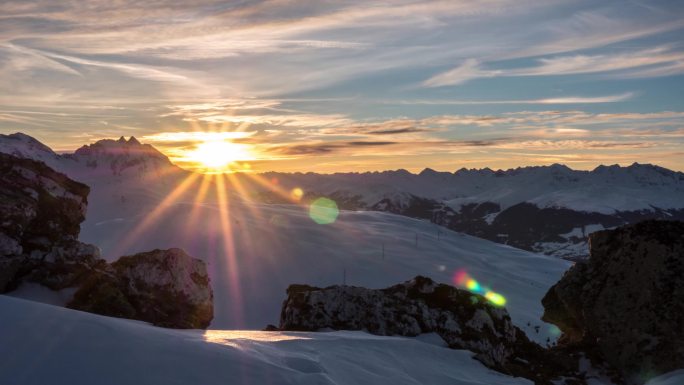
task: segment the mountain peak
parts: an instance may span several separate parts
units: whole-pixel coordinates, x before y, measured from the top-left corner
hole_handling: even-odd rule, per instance
[[[7,135],[0,134],[0,141],[9,141],[6,143],[15,145],[17,148],[22,147],[28,147],[31,149],[52,154],[54,154],[53,150],[41,142],[34,138],[21,132],[16,133]]]
[[[421,176],[425,176],[438,174],[438,172],[433,169],[429,168],[425,168],[418,174]]]
[[[88,145],[85,145],[75,151],[72,157],[78,161],[88,165],[93,168],[106,164],[115,174],[119,174],[125,170],[134,167],[141,167],[145,169],[171,166],[172,164],[165,155],[149,144],[141,144],[135,137],[131,136],[128,140],[123,136],[117,140],[104,139]]]

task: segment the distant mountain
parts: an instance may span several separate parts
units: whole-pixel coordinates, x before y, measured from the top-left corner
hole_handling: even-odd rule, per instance
[[[238,190],[247,191],[248,198],[265,203],[292,203],[274,191],[273,186],[286,190],[301,188],[305,192],[303,203],[320,196],[331,197],[341,209],[381,211],[428,220],[438,225],[523,249],[570,259],[581,259],[588,255],[587,238],[591,232],[648,219],[684,219],[684,173],[672,171],[655,165],[635,163],[629,166],[600,166],[591,171],[574,170],[559,164],[502,170],[480,169],[461,169],[452,173],[425,169],[417,175],[404,170],[378,172],[325,174],[268,172],[261,175],[237,174],[232,180],[240,183],[241,189],[228,187],[229,193],[236,194]],[[91,186],[91,208],[84,226],[85,235],[96,224],[123,216],[151,210],[192,174],[177,167],[152,146],[140,143],[135,139],[103,140],[82,147],[72,154],[56,154],[48,147],[27,135],[18,134],[0,135],[0,151],[42,161],[73,178]],[[264,181],[277,181],[274,186]]]
[[[168,158],[152,146],[148,144],[142,144],[134,137],[130,137],[127,141],[123,136],[117,140],[105,139],[89,145],[85,145],[70,154],[58,154],[48,147],[34,138],[22,133],[6,135],[0,134],[0,152],[20,157],[42,161],[54,169],[68,174],[72,177],[84,181],[91,179],[108,178],[119,176],[128,176],[142,177],[148,174],[184,173],[181,169],[171,163]]]
[[[191,174],[171,163],[167,157],[149,144],[142,144],[133,136],[126,140],[123,136],[117,140],[107,139],[83,146],[72,153],[57,154],[47,146],[27,135],[20,133],[6,135],[0,134],[0,152],[31,159],[42,161],[52,168],[67,175],[74,180],[84,183],[91,187],[87,217],[82,226],[82,236],[88,237],[98,223],[122,217],[137,215],[151,211],[183,181]]]
[[[311,197],[324,195],[336,200],[342,208],[384,211],[428,220],[451,229],[524,249],[570,259],[580,259],[588,255],[587,236],[591,232],[648,219],[684,219],[684,173],[672,171],[655,165],[635,163],[629,166],[600,166],[591,171],[574,170],[559,164],[494,171],[490,169],[462,169],[452,173],[426,169],[417,175],[404,170],[362,173],[341,173],[328,175],[267,173],[266,177],[287,188],[300,187]]]

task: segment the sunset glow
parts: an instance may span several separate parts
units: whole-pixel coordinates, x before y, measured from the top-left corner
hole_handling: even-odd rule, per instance
[[[248,160],[252,159],[249,149],[247,145],[234,143],[227,141],[211,141],[198,144],[196,149],[188,153],[187,159],[196,163],[198,169],[203,172],[208,173],[218,173],[229,172],[232,170],[231,166],[235,165],[235,162]]]
[[[393,1],[376,3],[332,1],[313,7],[301,2],[181,2],[93,2],[65,2],[53,8],[36,1],[2,3],[0,11],[10,24],[0,35],[0,132],[28,132],[57,151],[71,151],[92,140],[132,135],[156,147],[180,167],[204,173],[281,171],[330,173],[403,169],[418,173],[424,168],[452,172],[463,167],[501,169],[562,163],[574,169],[591,170],[599,165],[649,163],[684,171],[684,86],[682,2],[592,2],[442,1]],[[92,24],[103,17],[108,22]]]

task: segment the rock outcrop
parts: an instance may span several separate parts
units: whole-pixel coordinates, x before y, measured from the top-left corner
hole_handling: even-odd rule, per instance
[[[0,152],[0,293],[12,291],[23,282],[33,282],[54,290],[69,288],[78,289],[69,307],[100,314],[148,321],[159,326],[179,328],[207,328],[213,317],[213,296],[204,262],[189,256],[181,249],[157,250],[121,258],[110,265],[101,259],[98,247],[77,241],[81,223],[85,218],[89,188],[48,167],[45,163]]]
[[[14,289],[23,281],[36,282],[55,290],[76,285],[93,268],[101,264],[98,247],[79,242],[80,223],[85,219],[89,187],[74,181],[48,167],[44,163],[0,153],[0,293]]]
[[[576,347],[589,353],[594,360],[604,360],[619,373],[625,383],[641,384],[653,376],[684,367],[684,223],[673,221],[646,221],[638,224],[622,227],[615,230],[595,232],[590,237],[590,257],[588,261],[575,264],[556,285],[552,287],[543,299],[545,309],[544,320],[556,324],[563,332],[559,345],[569,347]]]
[[[287,290],[288,297],[283,303],[280,320],[280,330],[313,331],[328,328],[339,330],[364,330],[372,334],[410,336],[434,332],[441,336],[450,348],[471,350],[476,353],[475,357],[489,367],[505,373],[534,379],[538,383],[549,383],[547,379],[559,373],[567,374],[573,371],[571,363],[566,367],[550,360],[541,347],[531,342],[521,330],[514,326],[506,309],[492,305],[482,296],[444,284],[438,284],[426,277],[418,276],[411,280],[385,289],[378,290],[348,286],[335,286],[320,288],[303,285],[291,285]]]
[[[156,250],[122,257],[107,268],[90,277],[86,282],[75,294],[68,307],[75,309],[112,316],[142,320],[158,326],[177,328],[207,328],[213,317],[213,296],[205,263],[190,256],[180,249]]]

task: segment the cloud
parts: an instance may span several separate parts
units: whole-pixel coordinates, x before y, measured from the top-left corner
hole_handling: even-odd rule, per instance
[[[462,84],[473,79],[499,76],[503,72],[499,70],[483,70],[480,65],[479,61],[471,58],[467,60],[459,66],[445,72],[436,75],[424,81],[422,84],[427,87],[438,87],[456,85]]]
[[[684,51],[675,51],[669,46],[661,46],[637,51],[611,54],[589,55],[573,55],[557,56],[537,59],[537,66],[507,69],[485,69],[481,63],[474,59],[470,59],[454,69],[435,75],[421,83],[426,87],[439,87],[460,85],[474,79],[500,77],[520,77],[574,75],[579,74],[614,73],[610,75],[615,78],[626,77],[653,77],[674,75],[684,73]]]
[[[142,2],[133,0],[69,2],[30,0],[0,2],[0,130],[24,130],[41,135],[59,149],[82,144],[75,135],[114,136],[121,132],[144,137],[159,146],[188,145],[199,137],[165,137],[160,134],[175,132],[250,132],[248,137],[228,138],[289,159],[306,159],[307,154],[321,154],[332,164],[342,162],[331,157],[364,157],[417,155],[436,160],[455,153],[492,160],[514,150],[502,147],[547,142],[558,153],[565,151],[553,143],[563,143],[596,152],[637,152],[638,143],[681,144],[681,104],[673,90],[681,84],[678,76],[666,87],[645,86],[646,81],[626,82],[621,81],[684,74],[684,51],[678,38],[684,26],[681,3],[655,1],[645,8],[633,2],[544,2],[528,0],[477,0],[456,2],[449,0],[398,0],[371,4],[362,0],[311,2],[276,0],[229,2],[215,0]],[[528,87],[511,88],[513,77],[523,78]],[[466,85],[474,79],[488,79],[480,84]],[[664,105],[673,110],[652,113]]]
[[[282,146],[277,146],[270,149],[269,152],[277,154],[302,156],[303,155],[319,155],[330,154],[334,152],[338,152],[343,150],[357,147],[366,148],[387,146],[397,144],[397,142],[385,141],[353,141],[349,142],[314,143]]]
[[[619,93],[621,94],[598,96],[569,96],[550,98],[529,99],[507,100],[455,100],[451,99],[435,100],[388,101],[384,101],[381,103],[390,104],[419,105],[513,105],[536,104],[589,104],[612,103],[629,100],[635,96],[634,92]]]
[[[366,134],[373,135],[394,135],[401,134],[416,133],[425,132],[429,130],[417,128],[399,128],[397,129],[387,129],[371,131],[367,131]]]
[[[230,141],[238,139],[247,138],[254,135],[257,132],[233,131],[211,132],[192,131],[190,132],[161,132],[150,135],[146,135],[141,138],[142,140],[156,143],[193,142],[220,141],[226,140]]]

